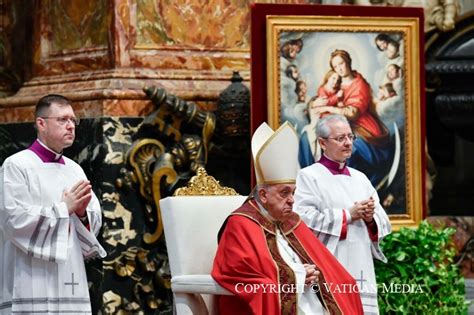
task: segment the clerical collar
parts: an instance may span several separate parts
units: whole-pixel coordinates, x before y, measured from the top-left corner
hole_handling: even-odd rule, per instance
[[[324,154],[322,154],[320,159],[318,162],[325,166],[333,175],[344,175],[351,176],[351,175],[346,165],[346,162],[338,162],[330,159]]]
[[[57,153],[52,150],[49,148],[38,139],[35,140],[35,141],[28,149],[32,151],[45,163],[56,163],[65,164],[64,159],[62,155],[62,153]]]

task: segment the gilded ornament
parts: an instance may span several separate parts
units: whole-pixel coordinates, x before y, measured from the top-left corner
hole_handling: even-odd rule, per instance
[[[197,171],[197,175],[193,176],[189,181],[186,187],[179,188],[175,191],[174,196],[185,196],[208,195],[239,195],[234,189],[227,187],[221,186],[219,182],[212,176],[208,175],[204,168],[199,168]]]

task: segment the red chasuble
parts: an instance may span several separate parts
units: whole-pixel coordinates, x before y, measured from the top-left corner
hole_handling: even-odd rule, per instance
[[[355,281],[336,259],[320,242],[295,213],[285,222],[278,225],[270,221],[260,213],[254,200],[245,203],[228,217],[220,232],[220,240],[211,275],[221,286],[234,293],[234,296],[218,296],[219,313],[227,315],[238,314],[247,314],[278,315],[297,314],[297,291],[284,289],[296,283],[294,273],[279,254],[275,232],[278,227],[303,263],[314,264],[320,272],[318,296],[324,307],[329,310],[330,314],[346,314],[350,315],[363,314],[362,304],[357,290]]]

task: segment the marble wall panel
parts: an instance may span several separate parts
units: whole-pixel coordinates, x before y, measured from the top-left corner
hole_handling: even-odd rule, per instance
[[[10,123],[17,123],[30,122],[34,121],[34,106],[25,106],[27,107],[4,108],[0,107],[0,125]]]
[[[93,101],[106,98],[111,101],[87,110],[92,114],[86,117],[125,115],[130,116],[148,114],[147,106],[140,102],[130,105],[136,100],[144,100],[143,87],[154,85],[162,87],[184,99],[200,102],[216,102],[218,95],[227,85],[233,70],[239,70],[246,81],[250,80],[249,23],[249,1],[228,1],[214,0],[209,3],[201,3],[190,1],[108,0],[79,2],[46,0],[32,3],[31,32],[32,49],[31,58],[32,69],[28,69],[29,75],[16,95],[0,100],[0,107],[16,108],[6,116],[0,118],[0,122],[18,122],[31,120],[31,116],[25,115],[25,110],[16,107],[32,106],[40,96],[50,93],[63,94],[75,101]]]
[[[249,49],[249,36],[250,14],[249,1],[235,0],[210,0],[205,2],[186,0],[167,1],[153,0],[136,0],[137,10],[137,22],[136,47],[168,47],[194,49],[205,49],[209,51],[231,49]]]
[[[38,13],[35,18],[33,77],[58,75],[84,71],[126,67],[143,67],[152,69],[225,70],[248,70],[250,66],[249,43],[249,1],[232,1],[214,0],[203,4],[187,0],[174,1],[140,0],[133,1],[117,0],[108,5],[107,0],[78,2],[48,0],[37,4]]]
[[[51,54],[53,54],[67,50],[73,50],[82,49],[100,46],[107,46],[108,40],[108,36],[109,16],[107,8],[107,0],[89,0],[73,1],[65,0],[53,1],[45,1],[43,6],[50,28],[48,34],[51,46]]]
[[[50,93],[57,93],[62,94],[70,98],[73,102],[73,107],[78,118],[91,118],[115,116],[120,117],[143,117],[151,113],[155,108],[151,101],[145,98],[145,93],[139,90],[134,93],[127,93],[124,91],[116,90],[116,92],[106,93],[93,93],[89,92],[83,93],[64,93],[59,89],[51,91],[45,91],[35,96],[25,99],[31,103],[36,103],[39,98]],[[26,106],[22,103],[15,106],[3,106],[0,99],[0,125],[5,124],[30,122],[34,122],[34,105]],[[183,98],[188,100],[199,97],[200,100],[194,101],[200,108],[207,111],[215,111],[217,108],[217,103],[211,99],[215,98],[228,84],[224,82],[217,85],[215,91],[208,91],[208,94],[197,95],[193,94],[189,91],[182,91]],[[190,89],[195,89],[200,85],[191,84]],[[177,86],[171,86],[169,90],[174,90]],[[207,85],[213,87],[212,82]]]
[[[29,31],[25,28],[26,22],[26,18],[31,7],[31,1],[23,0],[5,0],[0,2],[0,98],[13,94],[19,89],[24,78],[26,57],[31,52],[26,46],[26,33]]]
[[[72,72],[81,72],[109,68],[111,64],[108,55],[110,15],[107,0],[68,1],[58,0],[36,1],[35,11],[37,12],[32,19],[34,25],[33,30],[33,63],[32,76],[66,74]]]

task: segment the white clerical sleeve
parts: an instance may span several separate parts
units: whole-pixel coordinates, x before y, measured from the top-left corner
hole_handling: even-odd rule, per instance
[[[86,260],[97,257],[105,257],[107,253],[99,242],[96,237],[102,225],[102,213],[99,201],[93,191],[91,200],[87,206],[86,212],[87,214],[87,219],[89,223],[89,229],[85,227],[79,218],[74,213],[71,217],[74,223],[79,241],[81,245],[82,254]],[[81,178],[87,179],[86,175],[82,169],[79,166],[76,170]]]
[[[30,193],[28,189],[28,177],[24,170],[13,163],[6,161],[1,172],[0,192],[3,196],[3,205],[0,205],[0,223],[6,238],[7,238],[20,249],[29,255],[44,260],[60,262],[66,261],[68,255],[69,231],[69,217],[68,210],[64,202],[59,202],[44,206],[37,202],[33,201]]]
[[[97,257],[102,257],[102,258],[106,256],[106,252],[97,240],[96,236],[99,232],[102,222],[102,217],[100,204],[96,195],[92,191],[92,197],[87,207],[86,212],[89,224],[89,229],[85,227],[81,220],[75,215],[72,215],[73,221],[77,234],[81,247],[82,254],[86,260]],[[86,177],[81,168],[81,175],[86,178]]]
[[[374,219],[376,223],[378,236],[377,241],[371,243],[371,250],[373,257],[384,262],[388,262],[380,247],[380,241],[386,236],[391,233],[391,225],[388,216],[383,208],[380,204],[380,200],[377,192],[373,188],[373,193],[369,195],[374,196],[374,200],[376,205],[374,215]]]
[[[296,181],[296,189],[294,197],[294,201],[293,210],[299,214],[301,218],[315,234],[326,247],[333,253],[335,250],[340,237],[343,223],[343,214],[344,210],[341,208],[336,209],[332,208],[324,207],[321,198],[321,194],[318,187],[319,183],[308,174],[306,172],[300,171],[298,174]],[[346,215],[346,219],[350,219],[350,215]]]

